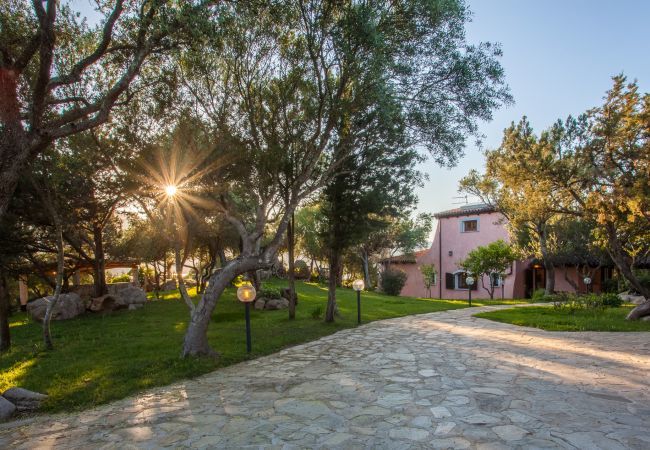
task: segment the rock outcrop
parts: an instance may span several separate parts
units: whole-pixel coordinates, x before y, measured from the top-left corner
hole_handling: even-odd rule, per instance
[[[258,310],[274,310],[285,309],[289,307],[289,302],[285,297],[279,298],[269,298],[261,297],[256,300],[254,304],[254,308]]]
[[[53,309],[52,316],[52,320],[64,320],[76,317],[85,312],[85,305],[79,295],[75,293],[68,293],[60,295],[59,299]],[[54,296],[50,296],[41,298],[28,303],[27,306],[27,310],[33,319],[38,321],[42,321],[45,315],[48,303],[54,299]]]
[[[169,280],[162,284],[161,289],[161,290],[165,291],[168,290],[172,290],[177,289],[177,284],[176,280]]]
[[[132,285],[125,287],[114,293],[95,298],[91,301],[90,310],[96,312],[108,312],[120,309],[128,309],[132,310],[142,307],[147,300],[147,296],[143,289]]]
[[[33,412],[39,409],[42,402],[48,398],[47,395],[25,389],[18,387],[14,387],[5,391],[2,395],[4,399],[12,403],[16,408],[16,412]]]
[[[631,292],[627,291],[619,294],[618,295],[624,302],[631,303],[637,305],[643,304],[647,300],[643,296],[630,293]]]
[[[105,295],[92,299],[90,303],[89,309],[94,312],[103,312],[112,311],[119,308],[119,299],[116,295],[110,294]]]
[[[0,421],[5,421],[12,417],[16,410],[16,406],[11,402],[3,397],[0,396]]]

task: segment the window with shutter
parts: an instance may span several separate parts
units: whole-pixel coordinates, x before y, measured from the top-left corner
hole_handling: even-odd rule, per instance
[[[450,273],[446,273],[445,276],[445,285],[446,289],[455,289],[455,285],[454,274]]]

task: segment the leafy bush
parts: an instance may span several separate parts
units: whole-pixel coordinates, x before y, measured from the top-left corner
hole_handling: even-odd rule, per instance
[[[588,310],[601,311],[607,308],[613,308],[620,307],[623,303],[617,294],[612,293],[594,294],[594,293],[583,295],[564,293],[558,293],[553,296],[553,301],[555,309],[565,310],[572,312],[579,310]]]
[[[323,313],[323,308],[322,306],[318,306],[314,308],[313,308],[311,312],[311,317],[314,319],[319,319],[322,317]]]
[[[111,278],[110,283],[112,283],[131,282],[131,275],[127,273],[125,273]]]
[[[615,308],[622,306],[623,300],[615,293],[604,293],[600,295],[600,300],[604,307],[608,307]]]
[[[262,298],[273,299],[277,299],[281,298],[281,296],[280,289],[272,288],[265,288],[260,290],[257,297]]]
[[[310,278],[310,272],[309,267],[304,260],[296,260],[294,267],[294,275],[296,279],[305,280]]]
[[[548,300],[544,298],[546,297],[545,293],[545,289],[538,289],[533,292],[532,297],[533,302],[539,302],[548,301]]]
[[[381,279],[381,283],[382,291],[388,295],[396,296],[400,294],[405,284],[408,277],[404,271],[397,269],[389,269],[383,272]]]

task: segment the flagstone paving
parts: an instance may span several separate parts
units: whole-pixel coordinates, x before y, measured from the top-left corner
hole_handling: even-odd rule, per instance
[[[222,369],[202,377],[161,388],[94,409],[68,415],[40,416],[0,425],[0,448],[257,448],[447,448],[499,449],[511,448],[650,449],[650,393],[647,386],[650,369],[650,339],[648,333],[562,333],[517,327],[472,317],[475,313],[504,307],[482,307],[392,319],[345,331],[265,357]]]

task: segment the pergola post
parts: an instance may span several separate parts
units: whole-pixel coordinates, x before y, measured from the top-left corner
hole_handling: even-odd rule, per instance
[[[140,285],[139,283],[138,270],[138,265],[133,265],[131,268],[131,280],[133,285],[137,287],[141,286]]]
[[[26,275],[20,275],[18,279],[19,285],[19,293],[21,309],[22,311],[26,310],[26,306],[28,302],[28,298],[29,296],[28,292],[27,277]]]
[[[81,283],[81,273],[80,269],[76,269],[73,275],[73,286],[79,286]]]

